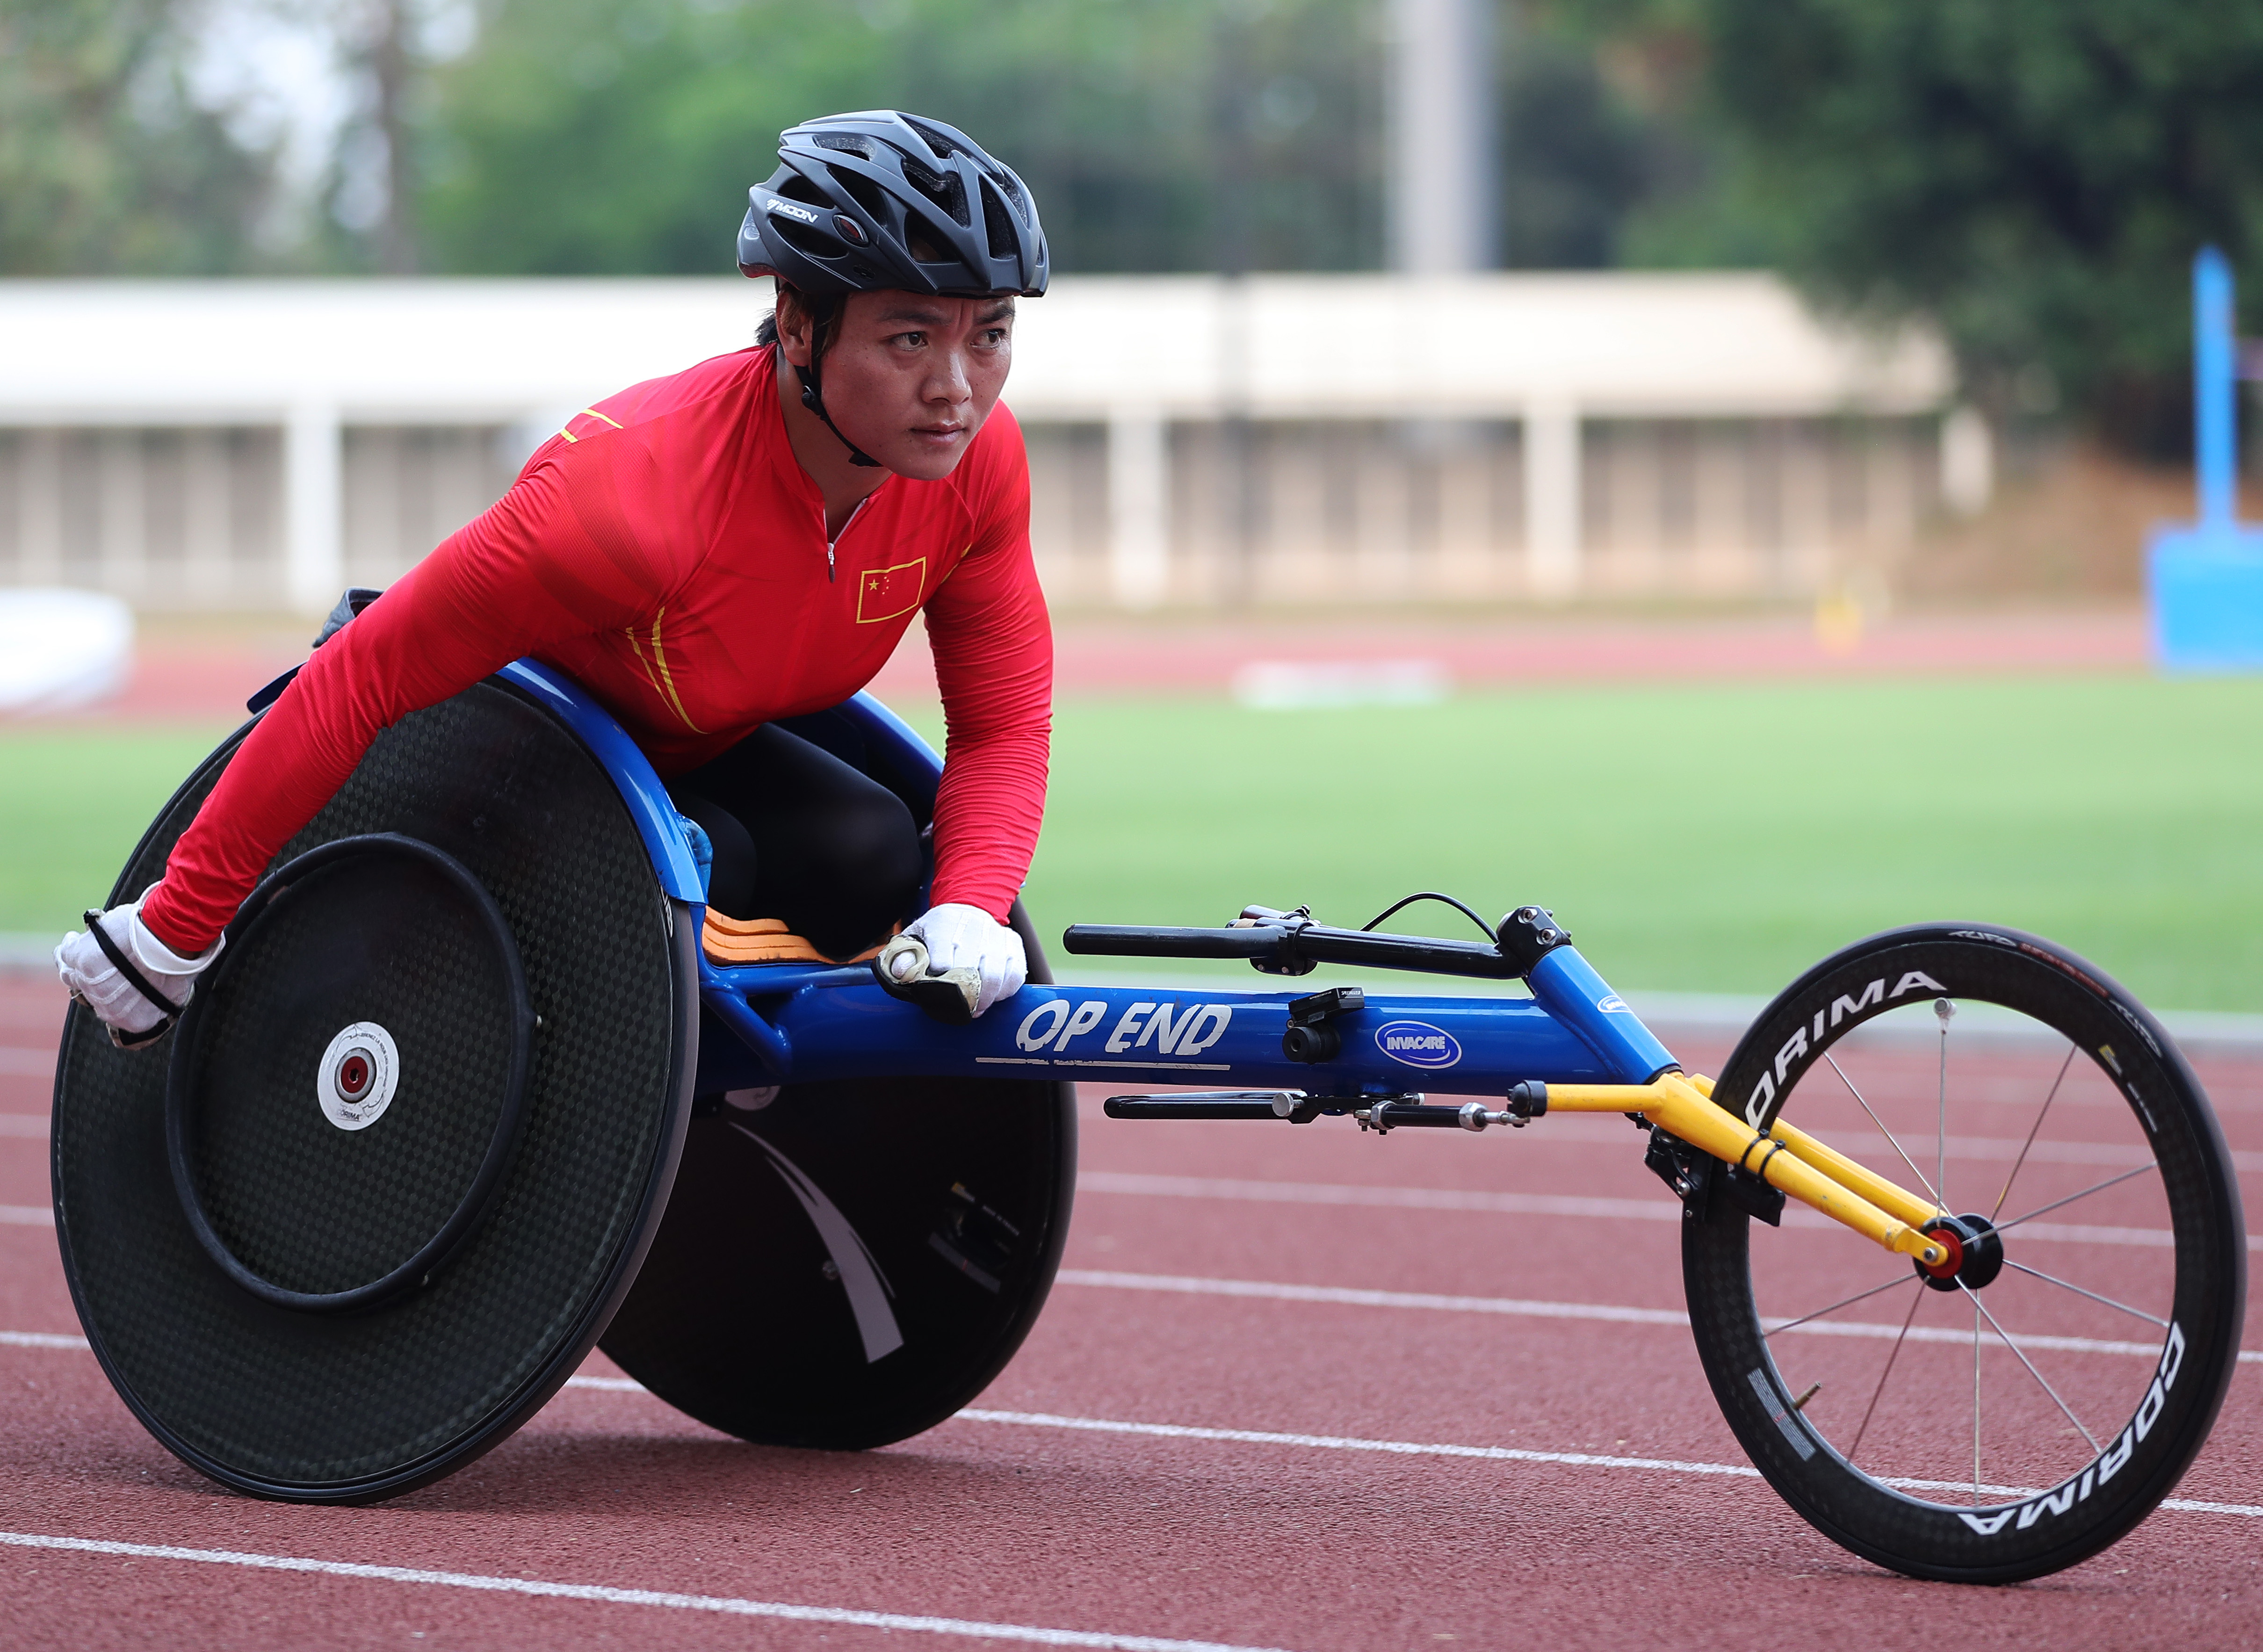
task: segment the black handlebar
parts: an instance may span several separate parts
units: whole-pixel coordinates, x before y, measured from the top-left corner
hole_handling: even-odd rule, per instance
[[[1064,949],[1072,954],[1180,958],[1245,958],[1267,973],[1302,976],[1323,962],[1492,979],[1516,978],[1529,970],[1529,961],[1509,956],[1498,945],[1331,927],[1293,916],[1218,927],[1162,927],[1095,925],[1072,925],[1064,934]]]
[[[1276,956],[1284,934],[1275,927],[1168,927],[1105,925],[1073,925],[1065,931],[1064,942],[1068,952],[1092,955],[1214,959],[1234,958],[1267,959]]]

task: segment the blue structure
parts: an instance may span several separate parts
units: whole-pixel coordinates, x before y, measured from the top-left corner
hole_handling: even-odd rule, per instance
[[[2237,517],[2236,335],[2231,271],[2222,253],[2211,246],[2196,256],[2194,267],[2194,376],[2198,522],[2158,527],[2150,537],[2148,562],[2156,654],[2164,669],[2179,672],[2221,672],[2263,669],[2263,527],[2243,526]]]

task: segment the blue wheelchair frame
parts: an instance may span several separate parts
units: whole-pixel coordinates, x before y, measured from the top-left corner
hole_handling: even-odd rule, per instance
[[[707,1030],[728,1029],[731,1039],[702,1038],[696,1093],[857,1077],[932,1075],[1315,1090],[1332,1098],[1401,1096],[1426,1083],[1446,1093],[1500,1097],[1525,1080],[1553,1085],[1644,1085],[1680,1064],[1571,945],[1549,949],[1524,976],[1530,997],[1370,996],[1337,1056],[1319,1064],[1290,1061],[1283,1047],[1297,992],[1140,986],[1027,985],[969,1026],[947,1026],[883,990],[868,967],[781,963],[722,967],[701,956],[698,985]],[[642,835],[664,894],[704,916],[705,889],[672,801],[646,757],[610,716],[567,677],[529,660],[501,673],[572,727],[611,775]],[[930,809],[942,760],[917,733],[871,696],[859,694],[839,710],[899,774],[922,777]]]

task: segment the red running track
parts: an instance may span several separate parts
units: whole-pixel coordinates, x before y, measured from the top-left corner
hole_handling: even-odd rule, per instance
[[[969,1415],[890,1449],[853,1456],[754,1448],[712,1433],[625,1385],[598,1360],[529,1427],[454,1480],[376,1509],[312,1510],[223,1494],[174,1461],[133,1422],[81,1346],[44,1216],[47,1072],[61,1005],[52,986],[0,981],[0,1530],[97,1547],[0,1547],[8,1641],[13,1646],[405,1647],[1180,1645],[1329,1649],[1482,1646],[1731,1648],[1857,1638],[1863,1646],[2214,1647],[2255,1644],[2263,1618],[2263,1517],[2167,1507],[2106,1555],[2037,1584],[1988,1591],[1913,1583],[1858,1562],[1811,1533],[1749,1474],[1708,1395],[1679,1311],[1674,1206],[1638,1163],[1639,1137],[1616,1120],[1553,1119],[1520,1135],[1356,1136],[1349,1129],[1112,1124],[1088,1115],[1083,1187],[1063,1281],[1026,1349]],[[2216,1438],[2178,1493],[2186,1501],[2263,1506],[2263,1363],[2243,1364]],[[2263,1193],[2263,1059],[2203,1059],[2252,1201]],[[2070,1106],[2067,1150],[2021,1176],[2088,1175],[2115,1151],[2109,1119]],[[1718,1038],[1681,1040],[1684,1060],[1706,1068],[1725,1055]],[[1493,1302],[1411,1304],[1413,1292]],[[1966,1144],[1984,1164],[2002,1131]],[[1364,1449],[1380,1441],[1460,1451]]]
[[[1151,691],[1223,694],[1239,668],[1257,660],[1314,664],[1418,660],[1435,666],[1460,688],[1579,682],[1746,681],[2144,670],[2150,661],[2144,617],[2135,611],[1909,616],[1882,622],[1847,648],[1826,647],[1805,616],[1775,615],[1649,621],[1596,616],[1446,621],[1366,614],[1352,619],[1169,619],[1146,623],[1081,616],[1065,617],[1057,634],[1056,685],[1064,696]],[[58,720],[237,720],[249,694],[306,657],[295,628],[281,622],[257,636],[156,633],[140,643],[131,679],[119,697]],[[923,630],[915,626],[871,688],[882,698],[899,704],[933,701],[937,691]]]

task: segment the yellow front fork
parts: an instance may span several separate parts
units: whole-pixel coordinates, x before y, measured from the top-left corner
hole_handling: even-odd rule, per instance
[[[1548,1111],[1638,1113],[1680,1139],[1727,1164],[1736,1165],[1894,1253],[1907,1255],[1929,1267],[1948,1261],[1948,1248],[1920,1230],[1940,1212],[1929,1201],[1921,1200],[1780,1120],[1765,1136],[1710,1100],[1711,1080],[1669,1071],[1642,1086],[1548,1085]]]

